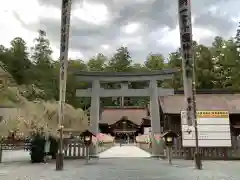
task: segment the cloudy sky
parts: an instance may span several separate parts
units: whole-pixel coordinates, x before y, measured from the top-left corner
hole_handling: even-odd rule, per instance
[[[78,58],[87,59],[99,52],[110,55],[119,47],[123,45],[128,47],[134,60],[140,62],[144,61],[148,53],[162,53],[166,55],[170,52],[176,50],[179,46],[179,38],[177,8],[177,0],[73,0],[71,21],[70,40],[70,49],[69,56],[72,58]],[[38,29],[42,29],[46,31],[49,38],[53,49],[55,58],[59,57],[60,22],[61,12],[60,13],[61,0],[0,0],[0,44],[7,46],[12,39],[17,36],[24,38],[30,47],[32,45]],[[208,44],[212,42],[214,36],[219,35],[227,38],[235,35],[237,25],[240,20],[240,0],[192,0],[193,38],[201,43]]]

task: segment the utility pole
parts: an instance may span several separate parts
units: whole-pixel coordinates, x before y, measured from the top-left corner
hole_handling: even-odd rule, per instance
[[[187,105],[186,109],[187,115],[187,122],[189,126],[194,126],[195,132],[195,139],[196,145],[194,157],[195,162],[195,166],[197,169],[201,169],[202,167],[201,159],[199,151],[198,132],[197,118],[196,109],[196,95],[195,74],[195,64],[193,54],[192,28],[191,15],[191,7],[190,0],[178,0],[179,21],[180,37],[181,44],[182,64],[183,77],[185,98]]]
[[[63,133],[64,111],[66,92],[67,71],[68,63],[68,55],[69,35],[70,22],[71,10],[71,0],[62,0],[61,19],[61,30],[60,51],[60,77],[59,98],[59,112],[58,119],[60,139],[59,140],[59,150],[56,159],[56,170],[63,170],[63,162],[64,158],[63,147]]]

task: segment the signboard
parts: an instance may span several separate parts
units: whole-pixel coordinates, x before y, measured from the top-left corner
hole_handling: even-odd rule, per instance
[[[151,127],[144,127],[144,135],[147,135],[151,133]]]
[[[199,147],[230,147],[232,146],[231,141],[231,135],[229,117],[229,113],[226,111],[198,111],[197,113],[198,131],[198,135]],[[182,141],[183,147],[194,147],[196,146],[195,135],[195,128],[192,126],[188,126],[187,121],[187,116],[186,111],[181,111],[181,119],[182,137]]]

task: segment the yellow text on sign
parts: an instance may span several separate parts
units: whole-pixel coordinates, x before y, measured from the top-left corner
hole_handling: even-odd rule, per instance
[[[229,114],[228,111],[197,111],[197,118],[229,118]]]

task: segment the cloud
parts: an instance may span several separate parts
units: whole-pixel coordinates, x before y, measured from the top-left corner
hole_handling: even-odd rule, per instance
[[[177,0],[94,0],[73,0],[72,7],[70,38],[70,57],[87,59],[99,52],[110,55],[119,47],[123,45],[128,46],[134,60],[139,61],[144,61],[149,53],[162,53],[166,55],[179,47],[179,38]],[[6,35],[0,35],[0,43],[7,44],[14,36],[22,36],[27,42],[31,42],[34,37],[36,30],[40,28],[46,30],[48,36],[51,41],[54,51],[54,56],[58,57],[60,40],[60,13],[61,4],[59,0],[26,0],[27,4],[23,4],[15,0],[9,0],[4,2],[0,9],[0,18],[7,17],[1,20],[0,24],[2,28],[0,32],[11,32]],[[227,38],[234,35],[237,27],[237,22],[240,17],[239,9],[240,1],[236,0],[214,0],[200,1],[194,0],[192,3],[193,31],[194,39],[201,43],[210,44],[215,36],[219,35]]]
[[[9,46],[9,42],[14,38],[18,36],[24,38],[28,43],[28,45],[31,45],[34,37],[36,36],[36,32],[31,30],[32,29],[24,28],[22,24],[26,22],[26,24],[35,22],[38,18],[37,16],[29,16],[29,14],[35,14],[35,12],[31,9],[26,9],[22,4],[20,1],[10,0],[7,1],[5,1],[1,2],[0,11],[0,28],[1,26],[0,33],[0,43],[6,46]],[[37,3],[37,1],[31,0],[26,0],[25,2],[34,8],[38,7],[36,3]],[[21,13],[21,18],[25,21],[21,21],[14,16],[17,11],[20,15]]]

